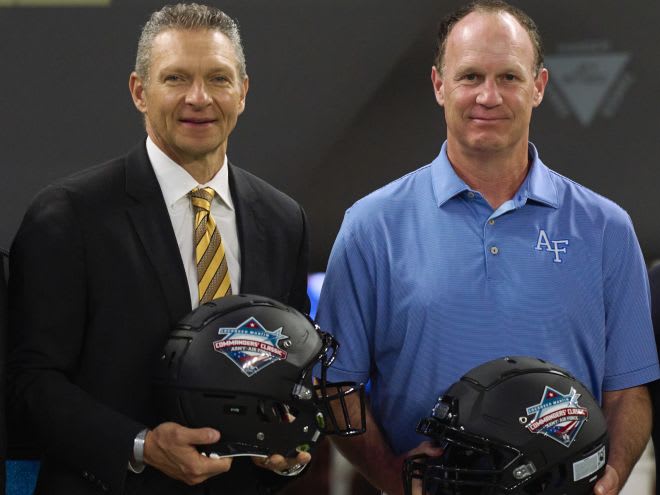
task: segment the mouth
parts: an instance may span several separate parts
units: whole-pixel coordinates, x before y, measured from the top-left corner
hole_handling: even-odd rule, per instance
[[[212,124],[216,122],[216,119],[208,118],[182,118],[178,121],[184,125],[193,126],[207,126]]]
[[[494,128],[504,124],[508,120],[504,118],[480,117],[471,117],[470,122],[475,126],[479,128]]]

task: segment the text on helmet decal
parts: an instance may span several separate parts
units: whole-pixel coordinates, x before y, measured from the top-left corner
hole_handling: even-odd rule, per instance
[[[238,326],[231,328],[218,328],[218,335],[226,335],[222,339],[213,342],[214,350],[226,356],[247,376],[251,377],[271,364],[278,361],[286,359],[287,355],[286,351],[278,347],[278,341],[290,338],[282,333],[282,327],[272,331],[266,330],[255,317],[250,317]]]
[[[580,406],[578,400],[580,396],[572,386],[568,394],[562,394],[553,388],[546,386],[541,399],[539,403],[526,408],[526,414],[535,416],[525,427],[532,433],[544,435],[568,447],[572,444],[583,424],[588,419],[589,413],[588,409]]]

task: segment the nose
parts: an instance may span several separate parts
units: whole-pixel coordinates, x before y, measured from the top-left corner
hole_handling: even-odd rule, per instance
[[[476,101],[479,104],[488,107],[494,107],[502,103],[502,98],[496,81],[492,79],[485,79],[483,83],[480,86]]]
[[[211,98],[204,81],[195,80],[190,86],[186,94],[185,103],[197,107],[202,107],[207,105],[211,103]]]

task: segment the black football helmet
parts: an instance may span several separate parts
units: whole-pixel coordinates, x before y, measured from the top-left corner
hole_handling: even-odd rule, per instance
[[[435,495],[498,495],[502,494],[531,495],[574,495],[591,494],[596,481],[604,472],[608,456],[608,438],[606,422],[598,403],[587,389],[565,370],[542,360],[528,357],[508,357],[488,362],[469,371],[440,397],[430,416],[419,421],[417,432],[430,437],[435,445],[445,448],[440,457],[411,456],[404,463],[404,486],[407,495],[411,495],[413,485],[421,484],[421,493]]]
[[[291,457],[300,451],[310,451],[323,434],[353,435],[365,432],[364,387],[353,382],[327,383],[326,373],[340,344],[329,334],[321,331],[310,318],[290,307],[265,297],[233,294],[202,305],[180,321],[168,338],[155,377],[155,393],[162,421],[173,421],[188,427],[214,427],[222,433],[218,444],[199,447],[202,452],[223,455],[270,455],[276,453]],[[351,394],[358,394],[360,407],[358,424],[351,421],[345,400]],[[313,368],[318,365],[318,377],[313,377]]]

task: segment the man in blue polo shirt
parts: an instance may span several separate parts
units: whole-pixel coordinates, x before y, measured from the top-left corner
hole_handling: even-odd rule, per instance
[[[401,493],[401,461],[411,452],[439,453],[414,432],[417,421],[428,413],[447,387],[476,365],[504,355],[528,355],[544,358],[570,370],[590,388],[604,408],[611,437],[609,466],[594,490],[598,495],[614,495],[619,491],[649,439],[651,420],[650,403],[645,383],[660,377],[650,318],[648,284],[644,262],[629,216],[616,204],[546,168],[528,137],[532,110],[541,103],[548,79],[538,30],[528,15],[503,2],[490,0],[468,6],[447,17],[441,27],[432,80],[437,101],[444,109],[448,136],[436,160],[360,200],[348,210],[331,255],[318,312],[321,326],[336,335],[343,346],[330,378],[373,382],[367,435],[338,443],[341,450],[374,485],[390,494]]]

